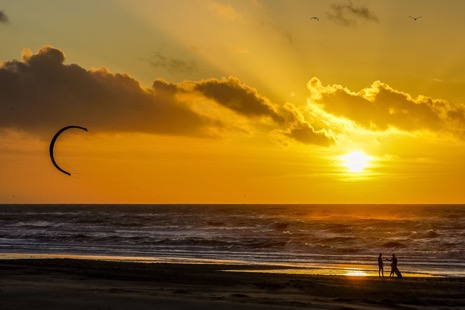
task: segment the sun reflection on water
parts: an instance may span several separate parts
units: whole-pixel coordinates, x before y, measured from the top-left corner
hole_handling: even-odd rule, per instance
[[[356,277],[364,277],[369,275],[365,272],[360,270],[348,270],[345,274],[345,276]]]

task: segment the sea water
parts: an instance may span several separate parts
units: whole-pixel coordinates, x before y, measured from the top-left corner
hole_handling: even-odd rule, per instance
[[[316,270],[356,270],[377,272],[377,257],[381,251],[386,259],[395,253],[400,271],[404,273],[444,276],[465,276],[465,205],[374,205],[0,205],[0,257],[75,257],[87,257],[139,261],[214,262],[230,262],[253,265],[274,265]],[[389,275],[389,262],[386,262],[386,275]]]

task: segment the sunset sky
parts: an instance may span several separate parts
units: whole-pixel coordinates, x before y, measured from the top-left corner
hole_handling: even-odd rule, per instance
[[[4,0],[0,5],[0,203],[465,203],[465,0],[363,0],[359,1],[287,0],[52,0],[30,1]],[[53,166],[48,154],[49,142],[58,130],[68,124],[87,127],[88,132],[71,129],[60,135],[55,148],[56,161],[72,176],[64,175]],[[357,160],[362,161],[356,170],[350,166]]]

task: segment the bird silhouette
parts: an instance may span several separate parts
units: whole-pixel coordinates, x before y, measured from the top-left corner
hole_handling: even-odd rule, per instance
[[[309,19],[319,21],[319,18],[315,16],[314,16]]]
[[[411,19],[416,20],[422,17],[422,16],[415,17],[409,16],[409,18],[413,18]]]

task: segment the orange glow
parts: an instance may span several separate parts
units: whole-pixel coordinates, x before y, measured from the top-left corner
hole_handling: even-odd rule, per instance
[[[306,1],[212,1],[153,1],[81,1],[77,11],[67,1],[53,8],[38,2],[13,1],[1,11],[11,16],[11,23],[0,22],[0,34],[9,40],[0,51],[0,73],[4,80],[0,91],[0,116],[0,203],[316,203],[463,203],[465,171],[464,70],[460,70],[465,44],[461,31],[465,26],[462,1],[450,1],[446,7],[438,1],[411,0],[409,10],[421,5],[424,17],[417,21],[393,13],[408,10],[401,1],[367,1],[361,5],[371,18],[330,11],[336,9],[325,1],[312,1],[312,14],[319,15],[319,21],[311,20]],[[71,134],[58,142],[57,159],[72,176],[61,175],[50,163],[47,149],[54,132],[65,125],[83,125],[93,133],[84,137]],[[53,38],[49,44],[36,38]],[[47,16],[48,23],[43,23],[38,16]],[[27,31],[18,25],[29,25]]]

